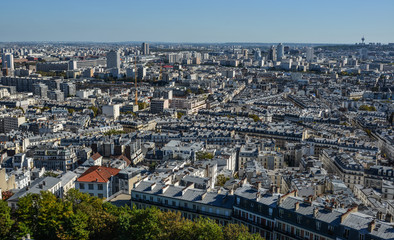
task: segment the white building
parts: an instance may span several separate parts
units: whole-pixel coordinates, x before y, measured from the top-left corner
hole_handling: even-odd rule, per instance
[[[120,109],[121,105],[119,104],[115,104],[111,105],[106,105],[102,107],[102,113],[107,116],[110,117],[114,118],[112,119],[117,119],[119,117],[120,113]]]
[[[113,51],[113,50],[107,53],[107,68],[116,68],[120,69],[120,55],[118,51]]]
[[[115,185],[114,176],[119,173],[120,169],[98,166],[93,166],[86,171],[76,180],[75,184],[75,188],[84,193],[88,193],[89,195],[94,196],[101,198],[109,198],[112,194],[116,192]]]
[[[4,53],[2,56],[2,62],[3,68],[7,67],[8,68],[11,70],[14,70],[14,59],[12,53]]]
[[[6,116],[3,121],[4,127],[4,132],[7,133],[11,131],[11,130],[18,129],[20,125],[26,122],[24,116]]]
[[[314,51],[313,47],[308,47],[306,50],[306,59],[309,63],[310,62],[313,60],[314,56]]]

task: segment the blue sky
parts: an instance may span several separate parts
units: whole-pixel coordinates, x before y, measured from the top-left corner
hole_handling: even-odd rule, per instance
[[[327,1],[317,0],[285,0],[281,1],[255,0],[142,0],[138,1],[130,0],[3,0],[1,4],[0,23],[0,41],[102,41],[107,42],[126,41],[199,42],[257,42],[266,43],[285,42],[308,43],[356,43],[364,34],[367,42],[394,42],[394,0],[331,0]]]

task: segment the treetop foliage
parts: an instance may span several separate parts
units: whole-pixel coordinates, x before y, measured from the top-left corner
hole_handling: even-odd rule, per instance
[[[229,224],[224,227],[217,224],[212,220],[207,218],[201,218],[194,221],[183,218],[179,212],[163,212],[156,208],[139,209],[127,207],[117,207],[96,197],[92,197],[72,188],[63,199],[59,199],[51,193],[43,191],[39,194],[31,194],[19,199],[18,207],[14,212],[10,209],[5,201],[0,201],[0,239],[20,239],[28,234],[34,239],[55,239],[64,240],[73,239],[84,240],[91,239],[100,240],[153,239],[191,240],[198,239],[232,240],[243,239],[262,239],[259,235],[251,235],[245,226],[234,224]]]

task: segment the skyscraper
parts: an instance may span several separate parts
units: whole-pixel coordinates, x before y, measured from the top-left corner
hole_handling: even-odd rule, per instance
[[[313,47],[308,47],[306,50],[306,59],[309,63],[310,62],[313,60],[314,55],[314,51]]]
[[[2,62],[3,68],[8,68],[10,70],[14,70],[14,59],[12,53],[4,53],[2,56]]]
[[[279,43],[277,47],[277,57],[278,59],[282,59],[284,55],[284,45],[281,43]]]
[[[273,46],[270,48],[268,59],[272,61],[277,61],[277,57],[276,48],[277,47]]]
[[[146,42],[142,43],[142,54],[145,55],[149,55],[150,53],[149,47],[149,43],[144,43]]]
[[[360,54],[361,60],[367,60],[368,58],[368,49],[367,48],[364,48],[360,49]]]
[[[255,49],[254,52],[254,58],[257,60],[261,60],[262,58],[260,49]]]
[[[118,51],[111,50],[111,51],[107,53],[107,68],[116,68],[120,69],[120,55]]]

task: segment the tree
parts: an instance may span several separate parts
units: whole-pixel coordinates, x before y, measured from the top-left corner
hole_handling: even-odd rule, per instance
[[[213,157],[214,157],[212,153],[208,152],[197,152],[196,155],[196,159],[198,160],[213,159]]]
[[[11,219],[11,215],[10,213],[11,209],[8,206],[6,201],[0,200],[0,239],[6,239],[10,238],[11,229],[14,223],[15,222]]]
[[[219,186],[224,186],[224,184],[231,178],[227,177],[226,177],[222,174],[218,175],[217,178],[216,185]]]
[[[147,108],[148,104],[145,102],[138,102],[138,108],[139,110],[143,110],[143,109]]]
[[[183,118],[181,117],[185,114],[181,112],[177,112],[177,117],[178,119]]]
[[[147,239],[167,240],[165,239],[182,240],[207,239],[231,240],[233,239],[242,240],[262,239],[257,235],[249,234],[246,227],[235,224],[230,224],[224,227],[215,223],[215,221],[208,218],[200,218],[194,221],[182,217],[180,212],[172,211],[164,212],[154,207],[143,209],[131,208],[128,206],[118,207],[100,199],[81,192],[75,189],[70,189],[63,200],[50,193],[44,191],[39,194],[30,194],[19,199],[18,208],[12,213],[5,202],[0,201],[0,239],[19,239],[30,233],[34,239],[80,239],[85,240],[90,239],[121,240],[134,239],[138,240]]]
[[[186,89],[185,94],[186,95],[188,96],[189,95],[193,92],[192,91],[191,89]]]
[[[249,118],[251,118],[255,121],[253,122],[257,122],[261,120],[260,119],[257,115],[253,114],[249,114]]]
[[[93,111],[94,115],[95,118],[99,113],[99,111],[98,107],[94,106],[92,106],[88,108]]]
[[[361,105],[359,108],[359,110],[366,111],[376,111],[376,108],[373,106],[365,105]]]

